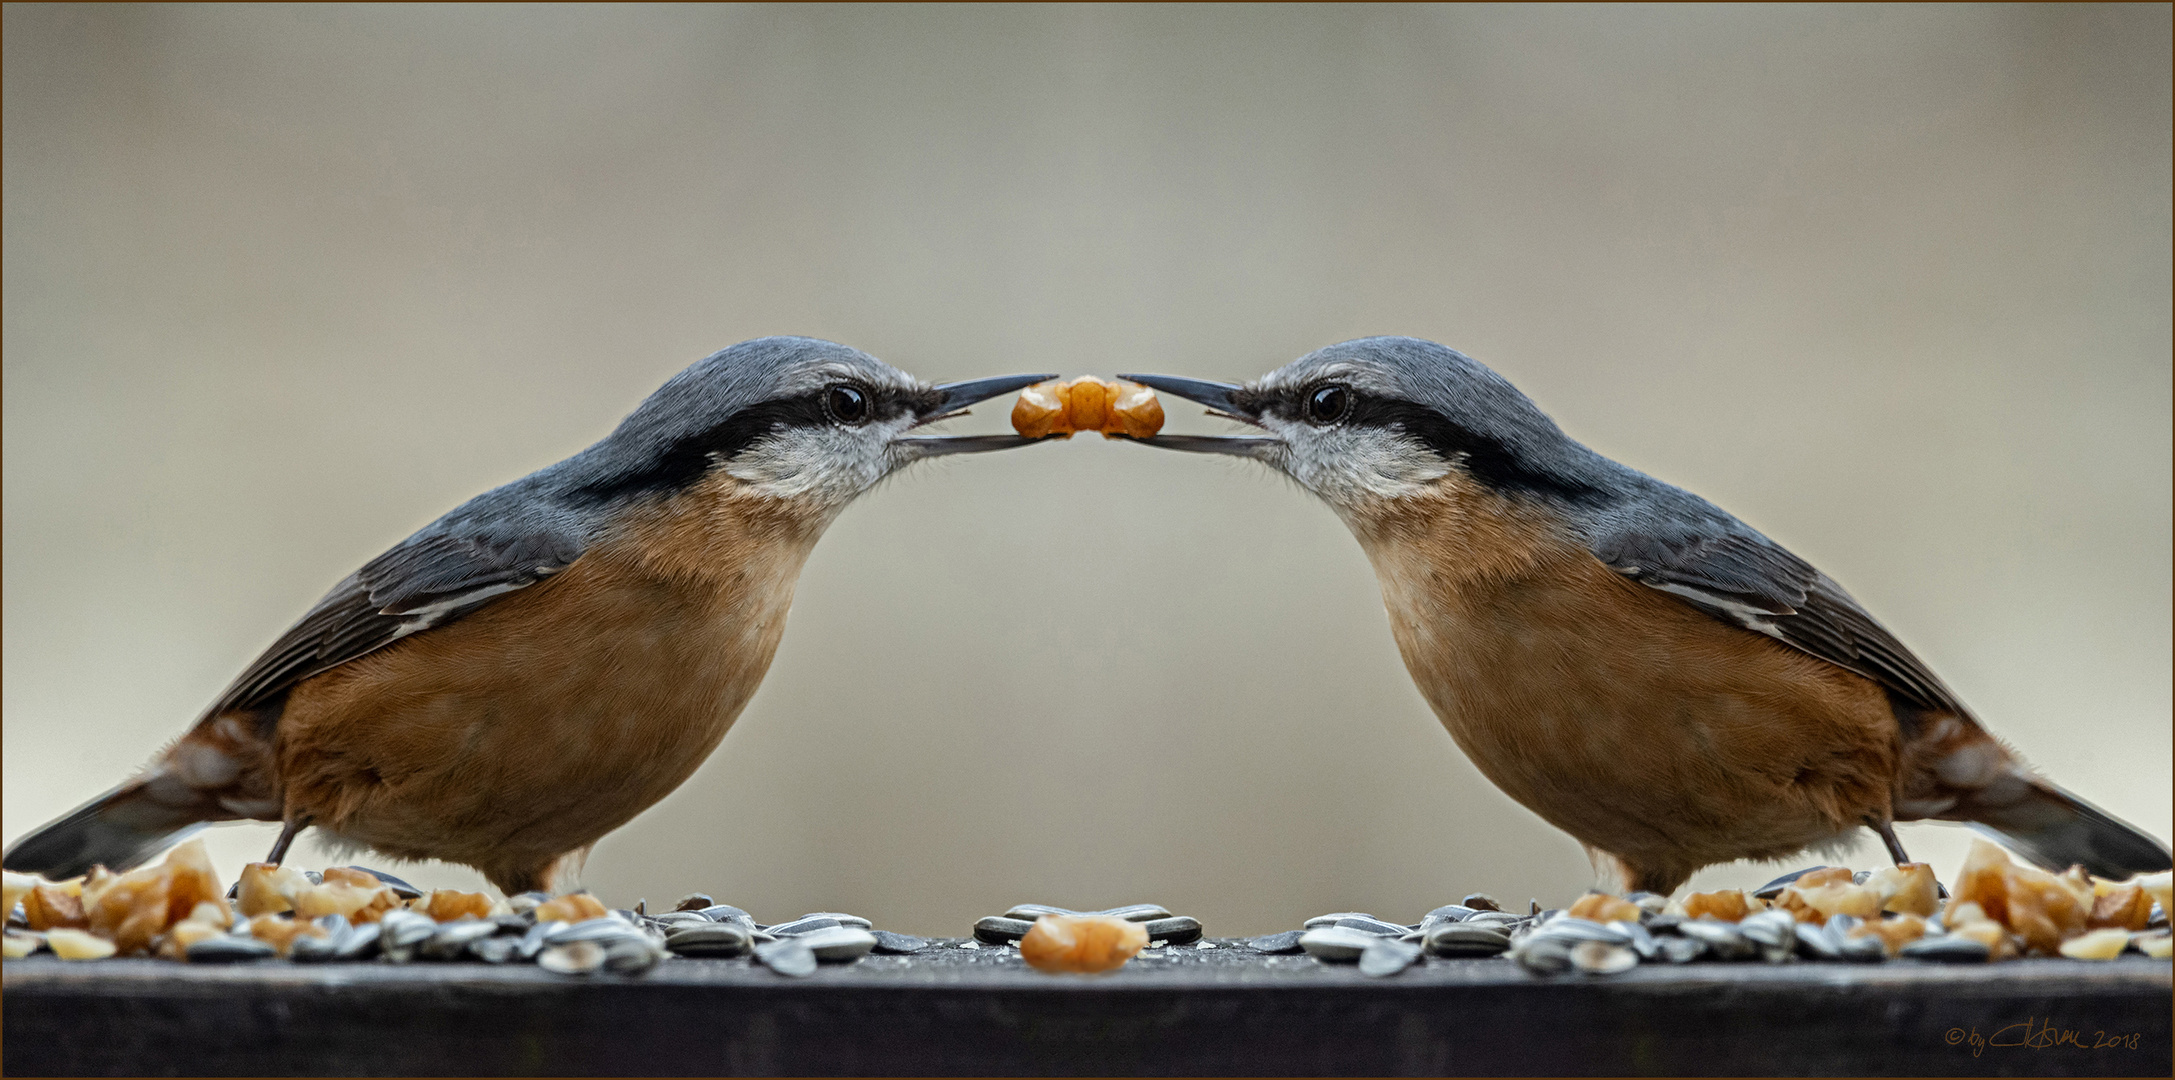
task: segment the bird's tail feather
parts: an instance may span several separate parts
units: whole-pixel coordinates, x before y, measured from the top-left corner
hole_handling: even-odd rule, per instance
[[[56,881],[83,875],[95,864],[120,872],[141,863],[210,820],[199,805],[176,806],[154,798],[150,784],[138,779],[110,790],[10,845],[0,857],[0,865],[9,871],[37,873]]]
[[[2095,876],[2119,880],[2141,873],[2165,872],[2171,868],[2170,848],[2152,836],[2040,777],[2032,776],[2020,788],[2011,785],[2000,803],[1981,797],[1963,805],[1965,820],[2005,841],[2007,845],[2043,867],[2058,872],[2078,863]]]

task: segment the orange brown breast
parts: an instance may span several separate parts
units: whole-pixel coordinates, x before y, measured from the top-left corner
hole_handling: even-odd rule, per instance
[[[1396,517],[1354,523],[1378,574],[1395,637],[1410,673],[1450,734],[1490,781],[1544,818],[1622,864],[1632,887],[1667,893],[1699,866],[1736,859],[1780,857],[1889,815],[1900,750],[1899,728],[1882,689],[1868,680],[1767,638],[1723,623],[1671,597],[1621,577],[1544,519],[1452,478],[1439,500],[1405,500]]]
[[[753,695],[780,641],[797,576],[820,528],[739,505],[725,493],[697,490],[628,525],[619,536],[592,547],[563,572],[447,625],[417,635],[303,682],[292,692],[277,723],[275,753],[288,816],[399,857],[444,859],[476,866],[508,893],[548,886],[557,861],[588,846],[676,788],[707,758]]]

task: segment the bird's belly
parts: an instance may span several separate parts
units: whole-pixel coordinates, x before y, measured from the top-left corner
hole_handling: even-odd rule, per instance
[[[587,558],[560,575],[460,620],[313,678],[295,690],[279,723],[279,754],[288,805],[345,838],[401,856],[440,858],[488,867],[543,862],[592,843],[677,788],[713,751],[760,682],[782,633],[798,563],[726,596]]]
[[[1448,731],[1486,776],[1526,806],[1590,845],[1627,857],[1696,865],[1736,858],[1778,857],[1853,828],[1870,812],[1886,818],[1897,752],[1893,714],[1875,684],[1754,633],[1725,624],[1665,595],[1623,579],[1581,552],[1561,556],[1538,572],[1481,583],[1445,583],[1439,575],[1398,573],[1394,561],[1378,560],[1395,635],[1408,668]]]

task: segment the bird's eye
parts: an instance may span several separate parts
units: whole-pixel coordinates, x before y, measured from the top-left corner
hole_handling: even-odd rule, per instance
[[[849,385],[840,384],[829,387],[825,394],[826,407],[834,419],[844,424],[858,424],[867,418],[868,406],[865,393]]]
[[[1307,403],[1309,419],[1315,424],[1326,425],[1335,423],[1346,416],[1351,406],[1351,393],[1346,387],[1332,385],[1322,387],[1312,392]]]

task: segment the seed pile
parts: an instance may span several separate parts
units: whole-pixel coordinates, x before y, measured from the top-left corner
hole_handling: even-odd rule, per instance
[[[6,955],[10,960],[44,950],[69,961],[143,954],[193,963],[238,963],[279,959],[302,963],[345,961],[531,963],[558,974],[640,974],[668,956],[731,957],[747,955],[782,975],[811,975],[819,962],[851,962],[873,951],[910,954],[927,946],[920,938],[873,930],[868,920],[841,913],[811,913],[788,923],[760,926],[743,910],[696,893],[674,911],[650,917],[642,910],[610,909],[586,891],[556,897],[527,892],[499,902],[484,894],[441,889],[425,893],[391,876],[357,867],[305,871],[263,863],[248,864],[232,891],[223,890],[200,840],[175,847],[161,863],[117,876],[98,867],[85,877],[59,883],[16,873],[5,873]]]
[[[1146,936],[1145,946],[1182,945],[1198,942],[1203,935],[1203,925],[1195,918],[1174,915],[1161,905],[1139,904],[1098,911],[1080,911],[1038,904],[1019,904],[999,916],[986,917],[974,923],[973,936],[977,942],[992,945],[1020,944],[1043,916],[1082,917],[1101,917],[1140,924]]]
[[[1362,974],[1379,977],[1397,974],[1427,955],[1449,958],[1491,957],[1512,948],[1513,936],[1533,924],[1536,914],[1519,915],[1503,911],[1495,899],[1478,893],[1467,896],[1461,903],[1435,908],[1414,925],[1385,921],[1365,912],[1338,912],[1307,919],[1301,929],[1254,938],[1249,944],[1254,950],[1266,953],[1301,953],[1329,963],[1356,962]]]
[[[1327,963],[1355,962],[1366,976],[1392,976],[1429,955],[1444,957],[1507,955],[1533,974],[1615,974],[1644,962],[1680,964],[1698,961],[1817,961],[1878,963],[1893,957],[1933,962],[1979,963],[2027,955],[2057,955],[2078,959],[2109,959],[2131,950],[2164,960],[2172,954],[2168,922],[2171,874],[2163,873],[2117,882],[2090,877],[2078,867],[2059,875],[2017,864],[1999,847],[1980,841],[1968,853],[1953,895],[1945,894],[1925,863],[1854,872],[1842,867],[1816,867],[1793,873],[1749,893],[1733,890],[1689,894],[1676,902],[1648,892],[1623,897],[1591,892],[1569,907],[1513,916],[1481,893],[1430,912],[1418,924],[1399,924],[1354,911],[1309,918],[1302,929],[1255,938],[1251,947],[1265,953],[1304,953]]]
[[[1066,382],[1050,381],[1021,390],[1010,418],[1017,433],[1028,438],[1067,437],[1076,432],[1101,432],[1106,438],[1120,436],[1144,439],[1156,435],[1164,423],[1164,412],[1152,389],[1128,382],[1105,382],[1089,375]]]
[[[645,918],[646,923],[662,932],[665,949],[681,957],[726,958],[752,954],[753,960],[783,975],[802,977],[813,974],[820,963],[851,963],[870,953],[910,954],[928,947],[928,942],[918,937],[874,929],[868,919],[840,912],[815,912],[781,924],[761,925],[741,908],[716,903],[707,894],[694,894],[682,899],[673,911]]]

